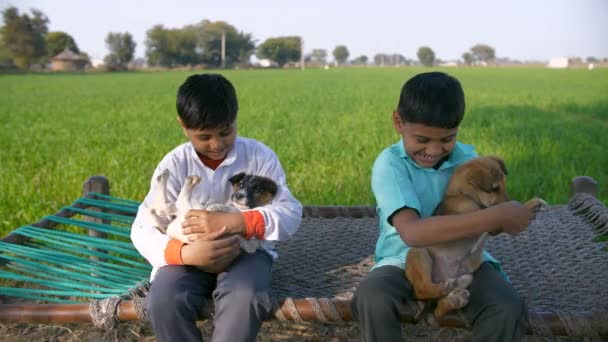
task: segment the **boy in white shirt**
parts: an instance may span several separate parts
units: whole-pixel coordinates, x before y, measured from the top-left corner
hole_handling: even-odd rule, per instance
[[[294,234],[301,222],[302,206],[289,191],[283,169],[275,153],[265,145],[257,141],[237,136],[237,123],[238,103],[235,89],[227,79],[217,74],[201,74],[188,77],[178,90],[177,99],[178,121],[190,142],[178,146],[164,157],[152,176],[152,187],[157,176],[165,170],[170,172],[167,188],[168,197],[174,202],[188,175],[200,176],[200,183],[194,188],[192,199],[200,202],[205,206],[212,204],[229,204],[232,187],[228,179],[239,172],[271,178],[278,184],[278,191],[271,205],[240,212],[213,212],[202,210],[190,210],[183,225],[185,234],[198,234],[202,237],[188,244],[170,238],[156,229],[149,207],[153,196],[150,191],[140,207],[132,227],[131,238],[136,248],[152,264],[151,285],[146,306],[153,329],[159,341],[202,341],[202,335],[195,322],[205,300],[211,296],[215,304],[213,341],[254,341],[263,320],[271,313],[272,305],[269,293],[271,281],[271,265],[277,257],[272,241],[286,240]],[[261,248],[252,254],[241,252],[237,235],[261,240]]]

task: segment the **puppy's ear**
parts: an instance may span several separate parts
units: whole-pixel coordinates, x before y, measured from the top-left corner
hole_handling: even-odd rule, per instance
[[[235,185],[241,181],[245,176],[246,174],[243,172],[242,172],[235,175],[233,175],[230,179],[229,177],[229,182],[233,185]]]
[[[263,187],[265,190],[272,194],[273,197],[276,196],[278,190],[278,186],[277,185],[272,179],[266,178],[264,180]]]
[[[490,158],[491,158],[497,162],[501,168],[501,169],[504,174],[504,175],[508,175],[508,172],[505,163],[502,159],[495,156],[491,156]]]
[[[495,183],[490,171],[488,170],[480,170],[469,175],[468,180],[469,184],[473,185],[476,188],[484,192],[492,192]]]
[[[485,164],[482,164],[477,167],[471,169],[467,175],[467,179],[468,183],[472,185],[478,189],[484,192],[491,192],[495,191],[496,186],[503,176],[499,174],[500,171]]]

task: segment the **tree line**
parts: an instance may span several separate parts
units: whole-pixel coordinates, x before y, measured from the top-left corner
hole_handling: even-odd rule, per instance
[[[156,25],[147,31],[145,43],[146,49],[146,59],[149,66],[154,66],[170,68],[187,65],[204,65],[208,67],[232,67],[248,64],[251,56],[255,54],[260,59],[268,59],[280,66],[290,63],[296,63],[302,60],[306,63],[321,65],[327,64],[327,50],[316,48],[310,53],[302,56],[302,39],[297,36],[273,37],[266,40],[257,46],[251,34],[242,32],[228,22],[203,20],[199,23],[178,28],[166,28],[162,25]],[[10,7],[3,11],[4,25],[0,30],[0,64],[6,65],[12,63],[18,68],[27,69],[33,64],[47,64],[52,57],[68,49],[88,60],[88,55],[79,49],[73,37],[62,31],[48,32],[49,18],[40,11],[33,8],[30,14],[26,13],[20,14],[17,8]],[[105,66],[111,70],[123,70],[133,60],[136,44],[129,32],[109,32],[104,41],[110,53],[104,57]],[[495,50],[489,46],[478,44],[462,55],[465,64],[488,62],[495,58]],[[408,65],[414,62],[399,54],[376,54],[373,59],[375,65]],[[426,46],[419,48],[417,55],[419,63],[428,66],[436,64],[437,60],[432,49]],[[337,45],[332,53],[336,64],[348,63],[349,51],[345,45]],[[363,55],[350,60],[352,64],[366,65],[369,57]]]
[[[309,53],[303,55],[301,37],[295,36],[271,37],[256,46],[256,41],[251,34],[240,31],[234,26],[224,21],[203,20],[199,23],[178,28],[167,28],[162,25],[155,25],[146,32],[145,47],[145,58],[149,66],[171,68],[190,65],[201,65],[212,68],[248,66],[252,54],[261,60],[266,59],[278,66],[302,62],[308,65],[321,66],[327,65],[328,52],[324,49],[315,48]],[[2,12],[4,24],[0,29],[0,68],[14,67],[27,69],[34,65],[47,65],[52,58],[67,48],[90,62],[89,56],[79,49],[74,39],[70,34],[60,31],[48,32],[49,18],[40,11],[33,8],[30,12],[20,14],[17,8],[9,7]],[[124,70],[133,59],[137,44],[129,32],[109,32],[104,41],[109,52],[104,58],[105,67],[110,70]],[[408,65],[418,63],[429,67],[441,63],[430,46],[422,46],[417,51],[417,60],[407,58],[400,54],[377,53],[370,62],[376,65]],[[463,63],[469,65],[492,63],[496,58],[495,49],[485,44],[477,44],[461,55]],[[361,55],[349,60],[350,54],[347,46],[337,45],[332,52],[335,64],[367,65],[370,61],[367,56]]]

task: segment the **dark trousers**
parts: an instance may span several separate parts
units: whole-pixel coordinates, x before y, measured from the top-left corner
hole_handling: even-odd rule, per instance
[[[461,310],[472,328],[473,341],[482,341],[486,342],[497,341],[521,341],[526,332],[527,324],[527,311],[524,303],[515,290],[490,263],[483,263],[478,271],[474,275],[474,279],[469,289],[470,293],[469,304]],[[402,269],[394,266],[384,266],[373,270],[362,280],[355,294],[351,307],[355,319],[358,323],[362,338],[365,342],[380,341],[402,341],[402,334],[399,317],[407,309],[414,297],[413,290]]]
[[[217,275],[201,271],[195,267],[187,266],[170,265],[160,268],[152,282],[146,302],[146,306],[152,327],[158,340],[167,342],[202,341],[201,331],[196,327],[197,318],[204,302],[212,297],[215,307],[213,319],[214,327],[212,341],[218,342],[227,341],[254,341],[263,321],[270,314],[272,307],[269,291],[270,291],[272,258],[263,250],[252,254],[242,253],[227,270]]]

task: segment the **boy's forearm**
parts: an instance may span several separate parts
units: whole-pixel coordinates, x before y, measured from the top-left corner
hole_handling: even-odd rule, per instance
[[[181,260],[183,264],[184,265],[197,266],[201,266],[200,263],[200,257],[197,258],[197,254],[192,245],[186,244],[181,247]]]
[[[231,234],[241,235],[245,235],[246,225],[245,219],[240,211],[235,213],[231,213],[226,217],[225,221],[228,233]]]
[[[455,240],[488,232],[496,231],[500,228],[499,224],[500,206],[490,208],[470,213],[456,215],[442,216],[434,216],[423,219],[411,220],[404,219],[397,213],[393,219],[393,224],[406,244],[411,247],[424,247],[436,244]]]

